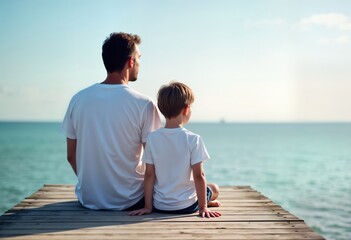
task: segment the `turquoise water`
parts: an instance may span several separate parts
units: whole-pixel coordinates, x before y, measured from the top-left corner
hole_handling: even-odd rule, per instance
[[[200,134],[203,138],[212,159],[205,163],[206,176],[209,182],[215,182],[221,186],[236,185],[250,185],[295,215],[305,220],[310,227],[328,239],[351,239],[351,124],[344,123],[314,124],[269,124],[191,123],[185,127]],[[60,134],[60,123],[0,123],[0,212],[2,213],[31,194],[45,183],[75,183],[76,179],[66,160],[66,154],[65,137]]]

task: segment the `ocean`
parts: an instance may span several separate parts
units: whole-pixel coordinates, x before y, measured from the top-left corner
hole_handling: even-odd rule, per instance
[[[208,182],[215,182],[220,186],[243,185],[250,185],[298,217],[304,220],[312,229],[328,239],[351,240],[351,123],[189,123],[186,128],[201,135],[211,157],[204,165]],[[66,159],[66,145],[65,138],[60,131],[60,123],[40,123],[0,122],[0,210],[1,214],[31,194],[46,183],[67,184],[76,184],[76,178]]]

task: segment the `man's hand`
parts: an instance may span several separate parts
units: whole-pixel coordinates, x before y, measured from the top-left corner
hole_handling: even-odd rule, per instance
[[[128,213],[129,216],[138,216],[152,213],[152,209],[147,208],[143,208],[141,209],[135,210]]]

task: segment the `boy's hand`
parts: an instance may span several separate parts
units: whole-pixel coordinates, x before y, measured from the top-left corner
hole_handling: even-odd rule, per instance
[[[138,216],[152,213],[152,209],[147,208],[143,208],[141,209],[135,210],[128,213],[129,216]]]
[[[208,208],[203,208],[205,209],[201,209],[199,210],[199,214],[202,218],[206,217],[208,218],[215,217],[220,217],[221,215],[221,213],[214,211],[209,210]]]

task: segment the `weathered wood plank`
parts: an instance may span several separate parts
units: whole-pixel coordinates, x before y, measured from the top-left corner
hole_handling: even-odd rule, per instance
[[[277,229],[278,231],[282,231],[279,229],[306,229],[310,232],[310,228],[302,221],[296,222],[214,222],[204,228],[203,222],[195,222],[191,224],[183,222],[180,222],[171,226],[170,226],[168,222],[157,222],[157,224],[151,221],[147,222],[136,222],[132,224],[129,222],[120,222],[117,224],[111,224],[105,223],[101,225],[101,226],[94,222],[74,222],[70,223],[69,228],[66,223],[59,222],[55,224],[47,223],[48,222],[39,223],[27,222],[29,223],[9,222],[3,223],[3,229],[9,230],[14,229],[20,230],[21,229],[58,229],[62,230],[73,229],[82,229],[80,228],[89,229],[140,229],[144,230],[161,229],[166,229],[170,228],[175,229],[198,229],[202,230],[207,229],[217,229],[215,230],[224,229],[259,229],[259,231],[263,231],[271,229]]]
[[[165,239],[195,239],[204,240],[211,239],[226,240],[230,239],[235,240],[304,240],[308,239],[313,240],[320,240],[325,239],[315,233],[291,234],[257,234],[253,235],[249,234],[219,234],[215,233],[205,234],[185,234],[181,232],[180,233],[172,234],[165,233],[161,234],[160,233],[148,234],[142,235],[137,233],[123,234],[117,234],[119,233],[111,234],[82,234],[78,235],[53,233],[53,234],[30,235],[26,236],[15,236],[5,237],[2,239],[13,239],[17,240],[21,239],[34,240],[45,240],[49,239],[51,240],[74,239],[81,240],[90,239],[94,240],[123,239],[139,239],[141,238],[146,240]]]

